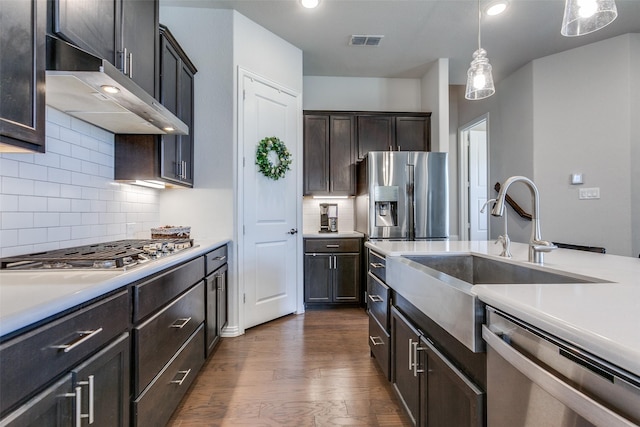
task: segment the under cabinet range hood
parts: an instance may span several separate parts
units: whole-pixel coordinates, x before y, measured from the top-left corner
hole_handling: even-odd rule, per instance
[[[47,35],[46,103],[52,107],[72,116],[116,134],[177,134],[186,135],[190,132],[188,126],[109,62],[55,37]]]

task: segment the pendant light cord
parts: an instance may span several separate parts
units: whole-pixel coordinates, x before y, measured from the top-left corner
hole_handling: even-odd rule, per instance
[[[481,31],[480,27],[481,23],[481,17],[480,0],[477,1],[478,9],[478,51],[481,47]]]

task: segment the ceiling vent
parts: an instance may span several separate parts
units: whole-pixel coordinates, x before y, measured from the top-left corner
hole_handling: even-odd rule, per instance
[[[349,45],[356,46],[378,46],[384,36],[382,35],[352,35],[350,38]]]

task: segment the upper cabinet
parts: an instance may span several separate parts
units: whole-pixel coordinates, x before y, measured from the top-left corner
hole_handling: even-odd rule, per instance
[[[53,32],[60,37],[77,46],[112,63],[148,93],[155,97],[158,93],[157,80],[155,70],[158,45],[158,30],[159,4],[157,0],[53,0]]]
[[[194,127],[194,77],[196,69],[167,27],[160,25],[159,39],[160,49],[158,73],[159,89],[158,100],[189,127],[189,135],[116,135],[115,154],[115,179],[124,181],[139,180],[159,180],[171,185],[177,185],[191,187],[193,183]]]
[[[430,151],[430,119],[431,113],[376,113],[366,114],[362,113],[357,118],[358,152],[357,160],[362,160],[369,151]]]
[[[355,118],[351,115],[306,112],[304,118],[304,195],[355,195],[355,170],[354,163],[355,141]]]
[[[11,1],[0,0],[0,74],[0,152],[45,151],[45,60],[46,0],[33,0]]]

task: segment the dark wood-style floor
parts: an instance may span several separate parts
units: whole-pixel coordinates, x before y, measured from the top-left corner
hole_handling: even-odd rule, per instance
[[[368,317],[362,309],[311,310],[302,315],[291,315],[248,330],[242,337],[223,339],[214,355],[207,362],[168,425],[173,427],[210,426],[297,426],[388,426],[401,427],[410,425],[391,387],[371,358],[368,345]]]

